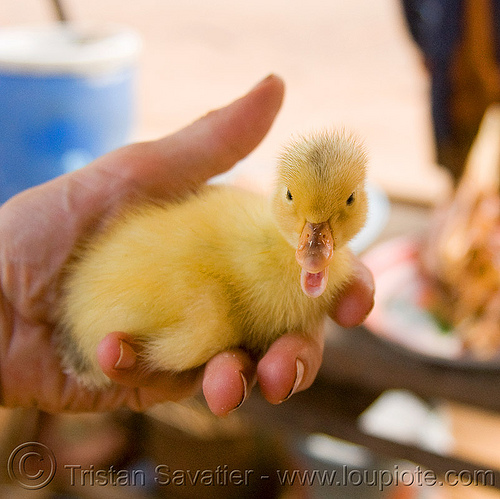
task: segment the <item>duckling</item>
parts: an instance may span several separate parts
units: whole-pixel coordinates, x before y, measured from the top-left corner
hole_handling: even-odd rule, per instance
[[[60,316],[61,332],[60,349],[63,363],[85,386],[99,388],[111,383],[98,366],[96,353],[99,342],[111,331],[127,332],[143,344],[142,359],[147,369],[179,372],[201,366],[217,353],[240,346],[259,357],[283,333],[293,331],[308,336],[317,334],[329,306],[349,280],[351,274],[350,251],[346,245],[364,225],[367,212],[365,185],[367,157],[362,145],[354,136],[343,131],[324,131],[293,139],[279,157],[275,189],[270,199],[254,193],[225,185],[209,185],[179,201],[160,203],[149,202],[127,207],[100,233],[82,247],[67,268]]]

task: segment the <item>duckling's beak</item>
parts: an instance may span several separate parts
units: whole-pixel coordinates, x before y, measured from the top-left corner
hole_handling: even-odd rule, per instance
[[[328,222],[318,223],[314,223],[306,222],[299,239],[299,243],[296,252],[296,260],[302,268],[301,275],[301,286],[304,293],[311,297],[318,297],[325,291],[328,280],[328,267],[333,256],[335,245],[330,226]]]

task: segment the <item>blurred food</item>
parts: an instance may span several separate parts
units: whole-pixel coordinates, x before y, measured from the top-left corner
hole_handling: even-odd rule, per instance
[[[441,207],[428,234],[420,255],[422,268],[429,285],[423,304],[442,322],[455,330],[463,339],[465,347],[480,358],[490,358],[498,353],[500,346],[500,132],[500,107],[494,106],[485,115],[479,133],[469,156],[464,174],[450,202]]]

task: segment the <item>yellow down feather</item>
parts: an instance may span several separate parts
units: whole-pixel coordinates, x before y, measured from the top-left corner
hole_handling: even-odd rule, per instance
[[[64,365],[89,386],[103,386],[110,382],[98,366],[96,355],[97,345],[110,332],[121,330],[144,342],[143,361],[149,369],[180,371],[200,366],[218,352],[234,347],[243,347],[258,355],[262,354],[274,340],[287,331],[308,335],[316,334],[328,308],[350,276],[350,253],[346,244],[364,225],[367,205],[364,187],[366,160],[362,147],[353,137],[341,132],[324,132],[292,141],[280,158],[275,192],[271,199],[230,186],[207,186],[179,202],[161,204],[147,203],[129,207],[76,253],[74,261],[67,268],[61,312],[61,352]],[[300,281],[301,270],[295,256],[299,235],[306,222],[329,221],[336,242],[326,290],[319,298],[311,298],[302,291]],[[347,204],[352,193],[355,202]]]

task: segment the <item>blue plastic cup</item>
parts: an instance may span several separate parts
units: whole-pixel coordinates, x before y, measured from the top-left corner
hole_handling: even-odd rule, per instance
[[[0,29],[0,204],[21,191],[83,166],[97,157],[130,141],[134,118],[134,84],[140,41],[138,35],[129,30],[116,27],[84,28],[62,25],[43,27],[20,27]]]

